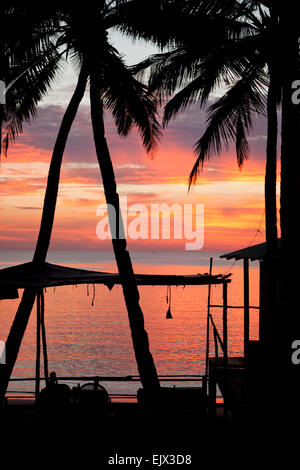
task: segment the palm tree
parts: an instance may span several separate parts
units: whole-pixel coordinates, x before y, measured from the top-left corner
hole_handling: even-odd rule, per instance
[[[159,383],[153,359],[149,347],[148,337],[144,327],[144,318],[139,303],[139,295],[130,257],[126,247],[126,240],[122,238],[122,221],[113,168],[105,137],[105,131],[102,108],[106,107],[112,111],[119,133],[126,136],[134,125],[140,130],[143,143],[147,151],[154,151],[160,132],[156,117],[156,101],[147,91],[145,86],[139,83],[132,75],[117,52],[109,43],[107,37],[107,30],[121,19],[115,13],[119,4],[125,2],[92,1],[85,10],[75,6],[55,7],[53,14],[64,20],[60,25],[60,32],[56,43],[58,47],[67,47],[68,54],[79,61],[80,71],[77,85],[62,121],[53,152],[49,171],[40,230],[33,260],[36,264],[45,261],[50,241],[57,197],[61,163],[67,138],[85,90],[88,79],[90,80],[91,114],[96,151],[102,176],[105,195],[108,204],[112,204],[119,215],[119,230],[116,239],[113,239],[113,247],[127,308],[136,358],[142,384],[146,391],[152,392],[159,390]],[[25,289],[6,344],[7,365],[0,381],[0,394],[4,394],[12,371],[35,298],[35,292],[30,289]],[[113,220],[110,219],[111,229],[113,234]]]
[[[33,5],[13,5],[6,3],[0,10],[1,27],[0,36],[0,77],[6,83],[5,103],[0,104],[0,151],[6,155],[10,144],[22,132],[23,122],[28,122],[36,116],[37,104],[49,89],[58,69],[61,55],[54,43],[53,36],[59,24],[55,16],[49,16],[46,8],[42,11],[34,8]],[[28,320],[27,312],[33,308],[36,292],[28,289],[24,294],[16,317],[7,340],[6,349],[8,361],[6,366],[1,365],[0,376],[0,395],[4,397],[7,385]]]
[[[282,400],[284,400],[284,413],[286,422],[297,421],[300,415],[299,400],[299,366],[293,364],[290,353],[293,347],[293,342],[300,337],[299,299],[298,290],[299,292],[298,278],[291,269],[292,263],[297,267],[299,260],[297,218],[299,210],[300,178],[300,166],[299,162],[300,144],[299,136],[300,122],[299,105],[291,98],[295,90],[293,84],[300,76],[299,35],[300,37],[299,18],[300,10],[298,2],[288,3],[278,2],[280,30],[280,43],[277,50],[280,66],[280,75],[282,83],[282,118],[281,141],[281,236],[282,243],[281,248],[281,272],[279,298],[280,298],[279,309],[276,316],[275,340],[274,341],[276,354],[275,359],[278,370],[283,370],[286,377]]]
[[[11,11],[10,5],[0,6],[0,22],[1,26],[0,39],[0,79],[6,84],[5,97],[5,103],[0,104],[0,153],[7,154],[8,147],[22,131],[23,123],[35,118],[37,111],[37,104],[48,91],[56,74],[61,55],[53,41],[53,35],[58,26],[57,18],[48,16],[46,11],[35,11],[28,7],[20,6]]]
[[[292,102],[293,82],[300,77],[299,56],[299,41],[300,31],[299,22],[300,8],[297,2],[281,2],[274,0],[248,2],[248,11],[243,18],[250,26],[244,37],[231,37],[231,57],[227,53],[226,40],[217,47],[211,48],[211,62],[203,49],[209,41],[204,37],[201,43],[201,28],[197,29],[199,48],[198,62],[189,59],[189,55],[193,59],[191,47],[183,49],[190,44],[179,39],[170,53],[148,59],[139,67],[153,66],[150,87],[160,92],[163,100],[172,93],[188,79],[188,84],[169,101],[165,108],[164,117],[166,122],[178,112],[197,100],[203,105],[208,95],[220,78],[230,85],[229,92],[209,108],[208,128],[196,145],[197,160],[190,177],[190,183],[195,180],[204,162],[211,154],[220,152],[222,141],[226,145],[231,138],[236,143],[238,161],[240,165],[248,155],[247,136],[251,128],[252,113],[266,111],[268,121],[265,190],[266,232],[268,255],[267,289],[272,309],[272,320],[271,342],[261,358],[267,365],[260,386],[261,397],[264,392],[268,394],[268,400],[262,400],[265,408],[269,407],[270,417],[274,419],[274,409],[279,410],[279,419],[285,415],[289,425],[300,414],[299,403],[299,371],[290,358],[294,340],[299,338],[300,326],[298,290],[298,280],[291,268],[291,259],[297,265],[299,257],[298,250],[298,233],[296,227],[296,219],[299,208],[300,161],[298,157],[300,150],[299,132],[300,124],[299,106]],[[276,209],[276,163],[278,123],[277,118],[277,106],[282,99],[281,192],[281,233],[282,245],[279,252],[280,268],[272,259],[277,250]],[[227,5],[233,2],[191,0],[190,5],[205,3],[222,11],[222,3]],[[277,387],[279,369],[285,377],[284,387]],[[269,400],[269,389],[274,390],[273,398]],[[135,25],[135,34],[138,35],[139,26]],[[238,62],[245,57],[246,63]],[[202,72],[206,64],[207,73]],[[254,15],[252,8],[256,8]]]
[[[280,58],[283,100],[282,101],[282,133],[281,162],[281,221],[283,250],[290,257],[294,250],[295,244],[298,239],[295,229],[295,215],[298,210],[299,176],[299,160],[297,157],[299,146],[299,106],[292,98],[295,88],[292,84],[299,79],[300,71],[299,61],[300,53],[299,42],[300,30],[297,19],[292,17],[299,12],[299,7],[296,3],[289,11],[288,7],[280,2],[280,29],[281,33],[286,32],[278,50],[278,54]],[[290,22],[290,28],[287,27]]]
[[[33,260],[37,263],[41,263],[45,261],[50,240],[54,217],[62,158],[67,139],[72,123],[75,118],[79,105],[83,97],[87,80],[86,72],[82,70],[79,76],[77,85],[63,118],[54,147],[49,170],[41,224],[38,240]],[[10,377],[16,361],[21,344],[35,300],[37,292],[36,289],[25,288],[22,297],[12,325],[6,341],[6,364],[0,370],[0,398],[5,395]]]
[[[300,160],[296,157],[299,152],[299,132],[300,120],[299,106],[294,104],[291,96],[294,91],[293,82],[299,79],[299,43],[300,29],[299,24],[300,8],[298,2],[285,2],[277,0],[251,1],[185,0],[177,2],[180,10],[175,22],[170,11],[176,2],[164,2],[161,17],[157,11],[155,21],[141,15],[133,26],[130,20],[122,24],[122,30],[138,37],[154,41],[160,46],[169,45],[171,37],[171,52],[150,58],[136,68],[137,71],[152,65],[152,75],[149,86],[160,93],[162,102],[177,90],[178,86],[182,88],[166,105],[164,115],[165,123],[178,112],[196,101],[203,105],[213,88],[221,80],[230,86],[228,93],[209,108],[208,128],[196,145],[197,160],[190,177],[190,183],[195,180],[205,161],[214,153],[220,153],[222,143],[228,144],[231,139],[236,143],[239,165],[249,155],[247,136],[251,128],[253,113],[265,111],[267,115],[267,142],[265,191],[266,238],[270,264],[268,274],[272,284],[269,295],[272,304],[273,340],[268,366],[272,370],[274,385],[279,370],[288,372],[284,390],[280,387],[271,406],[272,414],[279,403],[290,404],[288,418],[298,410],[299,378],[298,368],[291,362],[291,344],[300,334],[298,287],[298,281],[291,268],[291,261],[298,262],[298,234],[296,228],[296,217],[299,207]],[[282,249],[277,253],[276,188],[276,162],[278,125],[277,118],[277,106],[282,99],[281,191],[280,212]],[[221,36],[223,28],[211,28],[212,34],[203,27],[203,22],[197,24],[197,17],[202,14],[213,16],[211,26],[216,16],[225,18],[229,35]],[[272,256],[279,254],[281,272],[272,273]],[[242,21],[244,35],[232,35],[232,21],[238,28]],[[184,12],[194,17],[194,22],[185,28]],[[243,57],[247,63],[240,64]],[[269,381],[268,390],[273,385]],[[203,69],[206,65],[206,75]]]
[[[275,254],[277,250],[276,177],[277,143],[277,105],[280,99],[280,84],[278,80],[278,67],[274,45],[278,40],[278,11],[272,3],[263,9],[257,7],[263,2],[236,1],[220,2],[216,0],[206,2],[199,0],[182,2],[181,9],[173,12],[182,26],[176,37],[172,20],[170,34],[173,38],[173,44],[170,51],[152,56],[136,66],[134,70],[140,74],[150,67],[149,90],[157,93],[163,105],[169,99],[164,108],[163,121],[165,125],[180,112],[197,102],[202,107],[206,104],[213,91],[219,86],[225,83],[228,89],[227,93],[208,108],[207,129],[195,145],[196,160],[189,178],[189,185],[196,182],[198,175],[204,164],[214,154],[219,154],[222,150],[222,143],[228,148],[230,139],[235,142],[238,164],[240,168],[250,153],[247,138],[252,127],[253,117],[266,112],[268,127],[265,184],[266,238],[268,253]],[[160,46],[162,40],[159,32],[151,36],[149,32],[143,33],[137,23],[134,30],[130,24],[121,28],[142,38],[155,40]],[[167,33],[163,31],[162,38]]]

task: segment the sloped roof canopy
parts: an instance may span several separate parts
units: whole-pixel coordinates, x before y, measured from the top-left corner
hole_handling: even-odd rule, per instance
[[[37,263],[30,262],[2,269],[0,271],[0,286],[2,289],[8,286],[19,288],[32,287],[36,288],[56,286],[84,284],[103,284],[110,288],[116,284],[120,284],[120,279],[119,274],[86,270],[47,263]],[[204,274],[188,275],[154,275],[136,274],[136,280],[138,285],[197,285],[220,284],[230,281],[229,276]]]
[[[225,254],[220,256],[220,258],[224,258],[228,260],[232,259],[239,260],[244,259],[248,259],[252,261],[262,260],[266,255],[266,243],[262,243],[260,244],[254,245],[249,247],[232,252]],[[278,243],[278,247],[280,250],[280,244],[281,240],[279,238]]]

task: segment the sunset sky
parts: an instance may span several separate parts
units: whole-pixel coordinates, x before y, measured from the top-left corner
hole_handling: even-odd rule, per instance
[[[154,159],[147,156],[141,145],[138,134],[134,131],[126,139],[118,137],[110,116],[106,113],[106,132],[117,178],[119,194],[128,196],[128,203],[142,203],[149,207],[151,203],[174,203],[205,204],[204,251],[226,251],[249,245],[255,236],[255,244],[264,241],[263,196],[266,135],[266,127],[264,119],[257,120],[250,140],[250,159],[246,162],[242,171],[237,168],[234,146],[220,157],[215,157],[208,163],[200,176],[196,187],[188,194],[187,179],[194,162],[193,145],[203,132],[205,124],[205,113],[195,107],[171,122],[164,134]],[[24,127],[24,132],[10,150],[7,159],[2,157],[0,172],[1,192],[1,222],[0,249],[6,250],[15,249],[21,250],[34,248],[38,230],[49,162],[60,122],[67,102],[74,87],[76,75],[69,66],[64,72],[40,107],[37,119]],[[54,229],[50,248],[82,250],[110,249],[110,242],[99,240],[96,235],[96,227],[99,219],[96,215],[97,206],[105,202],[92,137],[87,93],[73,127],[65,153]],[[125,55],[129,64],[144,58],[149,53],[154,52],[154,48],[138,44],[132,45],[131,41],[114,34],[111,39]],[[129,248],[139,250],[184,250],[185,240],[129,240]],[[256,232],[261,224],[261,233]]]

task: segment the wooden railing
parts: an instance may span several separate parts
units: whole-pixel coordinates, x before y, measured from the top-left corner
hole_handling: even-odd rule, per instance
[[[140,382],[140,378],[139,375],[113,376],[94,376],[62,376],[56,377],[59,382],[93,382],[97,383],[102,382]],[[205,375],[195,374],[171,374],[167,375],[159,375],[159,382],[202,382],[205,387],[207,382],[207,378]],[[17,378],[11,378],[9,382],[14,383],[31,382],[35,383],[36,379],[35,377],[21,377]],[[10,393],[21,393],[25,392],[28,393],[28,391],[19,390],[15,390]],[[46,383],[46,378],[41,376],[40,380]]]

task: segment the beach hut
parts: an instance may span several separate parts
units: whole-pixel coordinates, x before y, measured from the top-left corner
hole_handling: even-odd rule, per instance
[[[273,306],[269,304],[268,297],[266,293],[269,288],[270,276],[271,271],[275,277],[276,275],[276,258],[272,259],[272,266],[275,267],[275,271],[270,270],[269,257],[267,257],[266,242],[248,247],[232,252],[221,255],[221,258],[229,260],[243,261],[243,281],[244,303],[243,307],[244,315],[244,356],[246,360],[249,355],[249,346],[252,350],[257,349],[270,341],[272,334],[272,314]],[[257,261],[260,265],[259,306],[251,306],[249,296],[250,289],[249,280],[249,263]],[[249,332],[250,318],[249,314],[251,309],[259,309],[259,340],[257,345],[254,341],[249,342]],[[278,294],[280,290],[280,283],[277,281]],[[280,249],[280,238],[278,241],[278,249]]]
[[[209,381],[210,389],[209,400],[211,413],[216,413],[215,404],[216,388],[219,387],[227,403],[226,409],[239,419],[251,416],[254,410],[259,409],[260,403],[265,403],[262,384],[265,379],[270,349],[270,344],[274,330],[274,305],[270,305],[270,299],[282,300],[282,292],[280,292],[279,266],[277,257],[267,255],[266,242],[231,252],[219,256],[224,259],[243,262],[243,305],[227,305],[227,309],[242,309],[244,320],[244,343],[243,354],[239,357],[226,356],[219,358],[216,349],[216,356],[209,359]],[[250,262],[259,262],[259,305],[254,306],[250,304],[250,289],[249,268]],[[259,335],[256,341],[250,340],[250,311],[253,309],[259,310]],[[209,305],[210,309],[221,305]],[[276,290],[270,296],[270,289]],[[280,239],[277,247],[280,249]],[[215,336],[219,337],[215,331]]]

